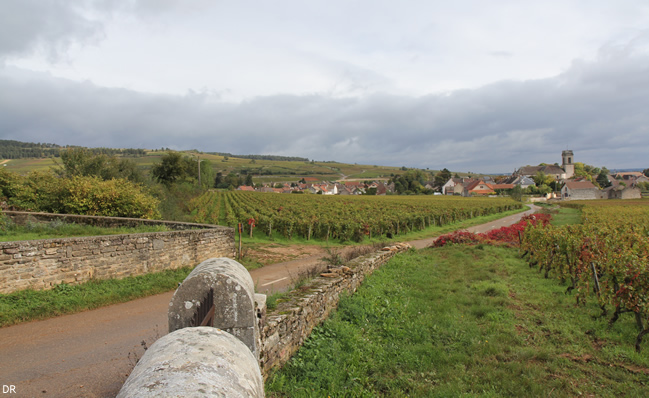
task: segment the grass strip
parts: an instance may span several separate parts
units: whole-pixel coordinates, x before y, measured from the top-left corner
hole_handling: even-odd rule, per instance
[[[310,338],[282,370],[270,376],[266,384],[267,397],[434,397],[477,396],[490,397],[513,396],[645,396],[649,376],[649,359],[645,353],[636,354],[632,344],[635,333],[633,316],[627,316],[609,329],[606,320],[598,317],[598,306],[576,307],[574,297],[565,295],[565,288],[555,280],[545,279],[516,256],[517,250],[479,245],[475,246],[450,246],[400,254],[369,277],[354,296],[343,299],[330,319],[314,330]]]
[[[8,294],[0,294],[0,327],[11,325],[23,322],[79,312],[100,307],[132,300],[174,290],[188,275],[192,268],[187,267],[120,279],[94,280],[77,285],[61,284],[50,290],[25,290]]]
[[[553,220],[552,218],[551,224],[558,227],[568,225],[581,224],[582,220],[582,214],[580,209],[563,207],[560,207],[557,213],[552,213]]]

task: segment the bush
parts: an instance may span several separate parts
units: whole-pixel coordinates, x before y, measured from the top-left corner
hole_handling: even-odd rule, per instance
[[[32,172],[26,178],[0,169],[0,192],[10,206],[29,211],[41,211],[55,213],[106,216],[143,218],[151,219],[161,217],[157,208],[159,201],[143,191],[140,185],[125,179],[111,179],[105,181],[95,176],[76,176],[69,178],[59,178],[51,172]]]
[[[97,177],[75,177],[63,181],[58,191],[57,200],[52,208],[56,212],[68,214],[80,214],[101,216],[130,217],[152,219],[161,217],[157,208],[158,200],[143,192],[141,186],[124,179],[113,179],[104,181]]]

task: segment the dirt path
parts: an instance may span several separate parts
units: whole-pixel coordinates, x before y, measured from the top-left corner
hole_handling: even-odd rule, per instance
[[[0,329],[0,384],[9,386],[14,384],[17,397],[115,397],[137,359],[143,355],[146,346],[150,346],[155,340],[167,333],[167,307],[174,292],[170,292],[81,313],[28,323]],[[290,286],[299,275],[320,264],[325,251],[305,258],[267,266],[250,272],[259,292],[278,291]],[[468,229],[473,232],[482,232],[513,223],[533,210]],[[427,247],[435,238],[431,238],[410,242],[417,248]]]

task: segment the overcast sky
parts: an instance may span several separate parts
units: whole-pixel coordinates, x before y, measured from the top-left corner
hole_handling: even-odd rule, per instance
[[[521,165],[561,162],[561,150],[573,149],[576,161],[611,168],[649,168],[649,3],[645,0],[456,0],[407,0],[402,2],[375,0],[252,0],[222,1],[200,0],[0,0],[0,139],[89,146],[188,149],[245,154],[274,154],[356,163],[481,172],[510,172]]]

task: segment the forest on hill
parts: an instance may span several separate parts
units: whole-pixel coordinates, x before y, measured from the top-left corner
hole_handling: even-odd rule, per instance
[[[12,140],[0,140],[0,159],[16,159],[33,158],[60,157],[61,150],[69,148],[82,148],[77,146],[61,146],[56,144],[46,143],[30,143]],[[144,149],[136,149],[130,148],[124,149],[102,148],[88,148],[93,154],[116,155],[143,156],[147,153]]]

